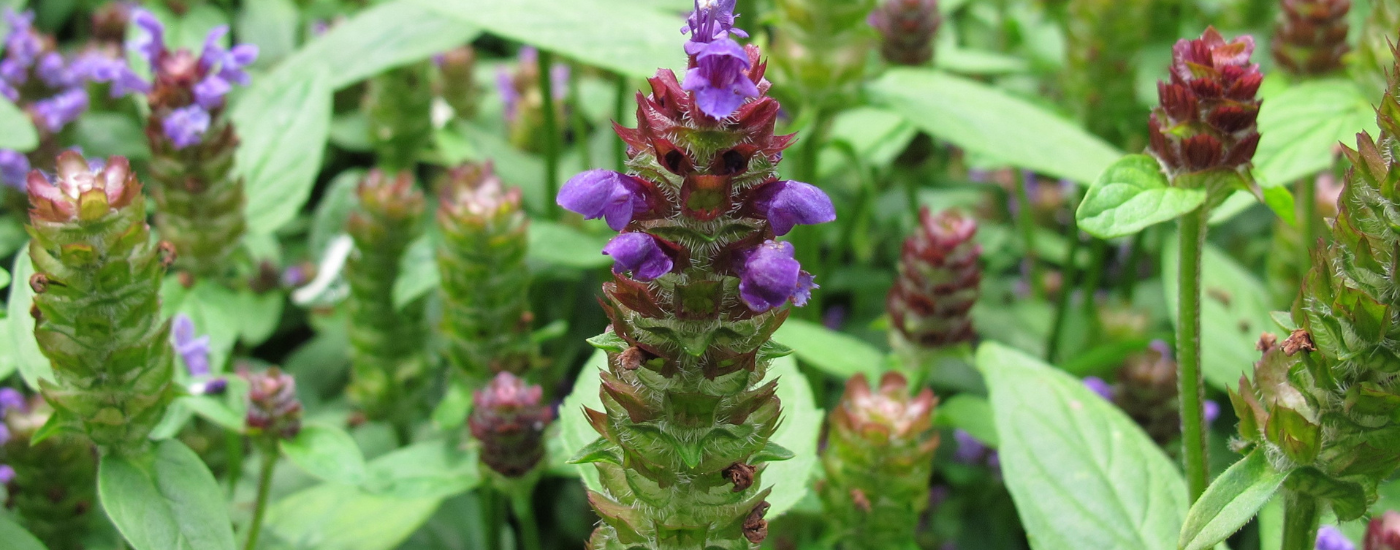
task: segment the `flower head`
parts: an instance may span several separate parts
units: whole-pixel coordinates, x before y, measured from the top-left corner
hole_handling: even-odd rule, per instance
[[[473,436],[482,442],[482,461],[499,474],[509,477],[518,477],[528,472],[538,464],[544,455],[543,435],[545,428],[556,418],[553,409],[542,400],[542,389],[504,371],[499,373],[481,390],[474,393],[474,406],[468,422]]]
[[[1400,550],[1400,514],[1395,511],[1387,511],[1382,515],[1371,519],[1367,527],[1364,543],[1364,550]],[[1319,534],[1317,550],[1352,550],[1355,546],[1340,546],[1324,548],[1322,544],[1323,539],[1321,528]]]
[[[760,96],[759,87],[747,76],[751,65],[747,52],[736,42],[727,37],[709,42],[687,42],[686,51],[693,59],[693,67],[686,72],[683,89],[695,93],[697,105],[704,114],[717,119],[729,116],[749,99]]]
[[[917,66],[926,64],[933,59],[933,43],[935,35],[942,21],[938,8],[937,0],[885,0],[870,16],[868,22],[882,35],[881,53],[885,60],[893,64]]]
[[[657,240],[649,234],[638,232],[622,233],[611,240],[603,249],[603,254],[613,257],[615,263],[613,269],[614,273],[632,272],[632,279],[639,281],[651,281],[668,273],[674,268],[674,262],[670,255],[658,245]]]
[[[777,181],[764,186],[755,192],[754,205],[769,221],[776,235],[786,235],[796,225],[818,224],[836,220],[836,213],[832,200],[819,188],[810,184],[794,181]]]
[[[1217,168],[1237,169],[1250,164],[1259,140],[1256,124],[1260,103],[1255,96],[1263,78],[1257,65],[1249,62],[1255,45],[1252,37],[1245,35],[1228,42],[1213,28],[1208,28],[1198,40],[1180,40],[1174,47],[1170,82],[1159,82],[1160,106],[1154,109],[1149,124],[1151,151],[1172,173],[1201,171]]]
[[[33,64],[44,48],[43,40],[33,26],[35,14],[32,10],[19,13],[7,7],[5,11],[4,17],[10,28],[10,33],[5,39],[6,58],[14,60],[27,67]]]
[[[794,246],[790,243],[770,240],[748,252],[740,274],[740,294],[747,306],[754,311],[762,312],[782,305],[790,300],[798,307],[806,304],[812,289],[818,288],[811,274],[802,270],[800,265],[794,258]]]
[[[250,374],[243,374],[249,382],[250,388],[247,398],[248,409],[245,422],[250,434],[266,434],[272,437],[288,439],[296,436],[301,426],[302,406],[296,395],[295,378],[274,367],[263,372]]]
[[[209,365],[210,335],[195,336],[195,327],[191,318],[184,314],[177,314],[173,320],[172,338],[174,349],[182,358],[190,375],[196,377],[209,375],[211,371]]]
[[[244,68],[252,64],[257,58],[259,53],[258,46],[251,44],[239,44],[230,49],[226,49],[221,46],[221,40],[228,34],[228,26],[218,26],[211,30],[206,37],[200,59],[200,68],[227,83],[234,83],[246,86],[251,82]]]
[[[210,127],[211,117],[208,111],[198,105],[190,105],[172,111],[164,120],[162,124],[163,131],[177,150],[199,144]]]
[[[568,180],[559,192],[557,203],[568,210],[581,214],[587,219],[604,218],[612,229],[620,231],[628,225],[635,215],[645,212],[648,208],[644,187],[632,177],[618,172],[598,169],[581,173]]]

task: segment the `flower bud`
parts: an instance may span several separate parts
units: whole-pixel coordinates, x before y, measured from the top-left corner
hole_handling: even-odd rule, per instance
[[[1170,348],[1163,342],[1153,342],[1149,349],[1129,357],[1119,371],[1112,401],[1140,426],[1159,445],[1165,446],[1179,438],[1181,432],[1178,393],[1177,364],[1171,355]]]
[[[1392,510],[1387,510],[1381,516],[1372,518],[1368,524],[1364,541],[1364,550],[1400,550],[1400,514]],[[1319,550],[1322,550],[1321,542],[1323,534],[1319,533]]]
[[[1349,28],[1347,13],[1351,6],[1351,0],[1281,0],[1281,6],[1271,50],[1274,60],[1287,72],[1302,76],[1313,76],[1337,72],[1344,68],[1342,57],[1350,50],[1346,40]]]
[[[273,439],[290,439],[296,436],[301,428],[302,406],[296,394],[295,379],[289,374],[284,373],[279,369],[274,367],[265,371],[256,373],[242,373],[250,388],[246,398],[247,408],[245,423],[249,436]]]
[[[507,372],[501,372],[495,376],[485,388],[474,393],[473,408],[468,422],[472,435],[482,443],[481,461],[501,475],[508,477],[520,477],[532,470],[544,456],[543,434],[546,428],[555,418],[555,412],[548,404],[542,402],[541,386],[531,385]]]
[[[906,341],[921,347],[935,348],[970,341],[976,336],[969,312],[977,300],[982,273],[980,264],[981,246],[972,241],[978,225],[974,220],[949,210],[935,215],[925,207],[920,213],[920,228],[904,243],[898,277],[887,298],[887,309],[895,327]]]
[[[885,0],[870,16],[870,23],[881,35],[881,55],[891,64],[916,66],[928,64],[933,58],[933,44],[936,33],[942,21],[938,8],[937,0]]]
[[[1253,38],[1247,35],[1228,42],[1213,28],[1208,28],[1198,40],[1180,40],[1174,47],[1170,81],[1158,83],[1160,105],[1153,110],[1149,124],[1150,152],[1163,164],[1172,180],[1176,182],[1176,176],[1215,169],[1242,170],[1250,165],[1259,140],[1256,124],[1260,102],[1255,95],[1263,79],[1257,65],[1249,63],[1254,47]]]

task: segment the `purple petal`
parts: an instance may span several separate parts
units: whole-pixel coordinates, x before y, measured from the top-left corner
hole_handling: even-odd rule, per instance
[[[1086,387],[1106,400],[1112,400],[1113,396],[1113,389],[1108,383],[1101,378],[1093,376],[1083,378],[1082,382]]]
[[[954,455],[954,460],[960,463],[967,464],[974,464],[980,461],[988,449],[985,445],[969,433],[961,429],[954,429],[954,436],[956,447]]]
[[[832,201],[820,188],[806,183],[794,181],[779,181],[765,186],[757,191],[754,201],[755,206],[767,217],[774,230],[775,234],[780,236],[789,233],[794,226],[800,224],[815,224],[829,222],[835,220],[836,214]]]
[[[62,130],[68,124],[74,121],[88,108],[89,100],[87,93],[81,88],[74,88],[62,92],[52,97],[38,101],[31,105],[32,112],[42,121],[43,125],[49,132],[56,133]]]
[[[209,128],[211,121],[210,114],[198,105],[190,105],[171,112],[163,122],[163,130],[174,146],[178,150],[200,143],[204,134]]]
[[[1210,400],[1206,400],[1203,404],[1203,411],[1204,419],[1207,424],[1213,423],[1219,416],[1221,411],[1220,406],[1217,402]]]
[[[15,470],[10,465],[0,464],[0,485],[9,484],[16,476]],[[4,440],[0,440],[1,444]],[[4,427],[1,424],[0,428]],[[8,437],[4,438],[8,440]]]
[[[149,11],[142,9],[135,9],[132,14],[132,19],[139,30],[127,45],[128,48],[137,51],[152,67],[156,66],[160,56],[165,48],[163,37],[164,28],[158,19]]]
[[[225,55],[225,51],[222,45],[223,38],[228,34],[229,28],[226,24],[215,27],[209,31],[204,42],[200,60],[200,65],[201,69],[208,70],[219,64],[223,59]]]
[[[570,179],[561,189],[557,198],[557,204],[569,210],[583,215],[586,219],[605,218],[612,229],[620,231],[626,227],[635,214],[645,211],[646,201],[641,197],[642,187],[629,176],[615,171],[596,169],[583,172]]]
[[[0,418],[3,418],[5,412],[9,410],[18,410],[22,412],[26,409],[26,402],[24,396],[17,390],[13,388],[5,387],[0,389]]]
[[[500,94],[505,107],[505,117],[507,121],[513,122],[517,116],[520,97],[514,85],[514,82],[510,74],[503,67],[498,70],[496,77],[496,85],[498,93]]]
[[[1337,527],[1330,525],[1322,525],[1318,530],[1315,545],[1315,550],[1355,550],[1355,546]]]
[[[224,98],[231,89],[231,85],[225,80],[217,75],[210,75],[196,85],[193,91],[196,103],[205,109],[211,110],[222,105]]]
[[[4,422],[0,422],[0,445],[4,445],[10,438],[10,433],[8,427]],[[8,466],[0,465],[0,482],[8,483],[8,479],[3,479],[4,473],[4,468],[8,468]]]
[[[741,297],[752,310],[762,312],[779,306],[795,297],[805,302],[810,293],[812,281],[810,275],[803,278],[800,264],[794,259],[794,249],[792,243],[767,241],[749,253],[744,263],[739,286]]]
[[[714,118],[722,118],[730,115],[748,99],[760,95],[757,87],[746,75],[750,62],[746,52],[736,42],[726,37],[709,43],[688,42],[685,50],[695,58],[696,66],[687,72],[683,85],[684,90],[695,92],[698,106],[705,114]]]
[[[632,279],[639,281],[650,281],[669,273],[674,267],[673,260],[657,243],[653,237],[645,233],[635,232],[621,234],[611,240],[603,249],[603,254],[610,256],[615,260],[614,273],[632,272]]]
[[[21,191],[27,190],[26,179],[30,169],[30,163],[24,154],[14,150],[0,149],[0,182]]]

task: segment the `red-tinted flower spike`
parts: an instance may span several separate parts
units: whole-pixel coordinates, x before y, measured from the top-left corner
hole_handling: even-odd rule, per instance
[[[542,403],[542,387],[528,383],[507,372],[501,372],[482,390],[474,393],[474,407],[469,420],[470,431],[482,444],[481,460],[496,472],[507,477],[518,477],[527,473],[537,465],[544,455],[543,435],[545,428],[555,419],[555,413],[547,403]]]
[[[250,389],[247,395],[247,406],[246,425],[250,435],[264,435],[274,438],[289,439],[295,437],[301,429],[302,405],[297,397],[294,377],[274,367],[263,372],[243,375],[249,383]]]
[[[1262,79],[1257,65],[1249,63],[1254,47],[1253,38],[1247,35],[1228,42],[1213,28],[1208,28],[1199,40],[1180,40],[1174,47],[1170,81],[1159,83],[1159,106],[1153,111],[1149,125],[1151,144],[1149,149],[1167,169],[1170,176],[1220,168],[1238,170],[1249,166],[1258,140],[1256,123],[1260,102],[1255,96]]]
[[[1350,50],[1346,40],[1350,28],[1346,17],[1351,5],[1351,0],[1282,0],[1274,38],[1270,48],[1273,57],[1280,67],[1293,74],[1304,76],[1320,75],[1339,71],[1343,68],[1342,57]]]
[[[870,15],[869,22],[882,36],[881,51],[882,57],[891,64],[916,66],[929,63],[934,56],[933,44],[936,33],[942,22],[938,9],[937,0],[887,0]]]
[[[922,347],[940,347],[972,340],[975,336],[969,311],[979,295],[981,246],[971,241],[977,229],[976,221],[949,210],[935,216],[926,208],[921,211],[919,229],[904,244],[898,278],[887,299],[887,310],[900,334],[905,340]]]

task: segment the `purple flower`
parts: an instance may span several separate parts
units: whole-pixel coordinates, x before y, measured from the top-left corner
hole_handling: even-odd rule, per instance
[[[700,42],[708,42],[727,37],[728,33],[741,38],[747,38],[748,34],[744,31],[734,27],[738,14],[732,13],[736,6],[736,0],[695,0],[695,9],[689,16],[686,24],[680,31],[684,34],[689,33],[693,35],[691,41]]]
[[[975,464],[981,461],[986,454],[988,449],[985,445],[969,433],[961,429],[954,429],[954,438],[957,446],[954,455],[954,460],[960,463],[967,464]]]
[[[132,13],[132,21],[136,24],[138,31],[134,37],[127,43],[127,48],[138,52],[154,69],[157,65],[160,55],[165,49],[163,38],[164,28],[158,19],[149,11],[142,9],[135,9]]]
[[[226,392],[228,384],[227,379],[221,377],[205,381],[192,383],[189,388],[190,393],[194,395],[219,395]]]
[[[69,70],[61,54],[54,52],[49,52],[40,57],[36,66],[36,72],[44,83],[53,88],[60,88],[72,86],[77,84]]]
[[[1082,382],[1087,388],[1099,395],[1106,400],[1112,400],[1113,396],[1113,388],[1105,381],[1101,378],[1093,376],[1083,378]]]
[[[520,100],[520,96],[514,85],[513,79],[506,69],[503,67],[497,71],[496,78],[496,85],[498,92],[501,96],[505,108],[504,115],[506,120],[512,122],[517,119]]]
[[[555,100],[563,100],[567,95],[568,86],[571,72],[568,65],[560,64],[554,64],[550,69],[552,95]]]
[[[225,80],[216,75],[210,75],[194,86],[193,92],[196,103],[201,107],[207,110],[211,110],[222,105],[224,96],[231,90],[231,85]]]
[[[226,86],[234,83],[247,86],[250,81],[249,77],[243,69],[254,62],[257,58],[259,51],[256,45],[248,44],[239,44],[230,49],[226,50],[219,44],[230,29],[226,26],[218,26],[210,31],[206,38],[200,61],[201,68],[212,72],[217,67],[217,77],[225,81]]]
[[[620,231],[628,225],[635,215],[646,211],[648,206],[642,185],[630,176],[610,170],[595,169],[583,172],[573,177],[560,189],[556,203],[568,210],[584,215],[585,219],[605,218],[610,228]]]
[[[697,105],[704,114],[717,119],[727,117],[740,107],[749,98],[758,97],[760,93],[757,87],[746,74],[751,65],[747,54],[739,44],[727,37],[709,42],[686,42],[686,53],[695,58],[696,66],[688,71],[684,79],[683,88],[696,94]]]
[[[210,349],[210,336],[207,335],[196,337],[194,324],[191,318],[184,314],[177,314],[173,320],[172,335],[172,342],[174,349],[182,358],[190,375],[197,377],[211,374],[208,357]]]
[[[151,84],[138,75],[122,60],[110,59],[99,59],[91,61],[87,71],[90,79],[96,82],[104,82],[111,83],[110,95],[115,98],[124,96],[134,92],[145,93],[151,91]]]
[[[1315,547],[1316,550],[1355,550],[1355,545],[1336,527],[1332,525],[1323,525],[1318,529]]]
[[[770,240],[748,252],[741,271],[739,288],[742,299],[753,311],[761,312],[780,306],[790,300],[798,307],[805,305],[812,289],[817,288],[810,273],[801,270],[801,266],[794,258],[794,249],[791,243]]]
[[[171,112],[163,122],[163,129],[165,134],[171,141],[177,150],[200,143],[204,134],[209,128],[211,121],[210,114],[198,105],[190,105]]]
[[[1221,411],[1220,405],[1216,402],[1212,400],[1206,400],[1203,404],[1203,411],[1204,419],[1207,424],[1213,423],[1219,416]]]
[[[0,62],[0,79],[3,79],[7,84],[16,85],[21,85],[27,82],[28,78],[28,66],[20,61],[13,59],[6,59]]]
[[[6,149],[0,149],[0,182],[21,191],[26,191],[26,179],[30,169],[30,163],[24,154],[14,150]]]
[[[0,464],[0,485],[8,484],[14,479],[16,475],[15,471],[10,465]]]
[[[794,225],[826,223],[836,219],[836,213],[831,199],[820,189],[810,184],[794,181],[777,181],[764,186],[755,193],[754,206],[767,217],[776,235],[784,235],[790,232]]]
[[[35,102],[30,108],[48,131],[56,133],[68,124],[76,120],[88,107],[89,99],[86,91],[81,88],[72,88],[49,98]]]
[[[602,253],[612,257],[615,262],[613,269],[614,273],[632,272],[632,279],[639,281],[651,281],[668,273],[675,267],[672,258],[659,246],[654,237],[646,233],[633,232],[621,234],[611,240],[603,249]]]
[[[7,57],[14,60],[27,67],[33,64],[43,48],[43,42],[37,33],[33,29],[35,14],[32,10],[19,13],[10,8],[6,8],[4,16],[6,21],[10,28],[10,33],[7,37],[5,43]]]
[[[22,394],[17,390],[8,387],[0,388],[0,417],[1,419],[8,410],[20,410],[22,413],[26,408],[26,402]]]

